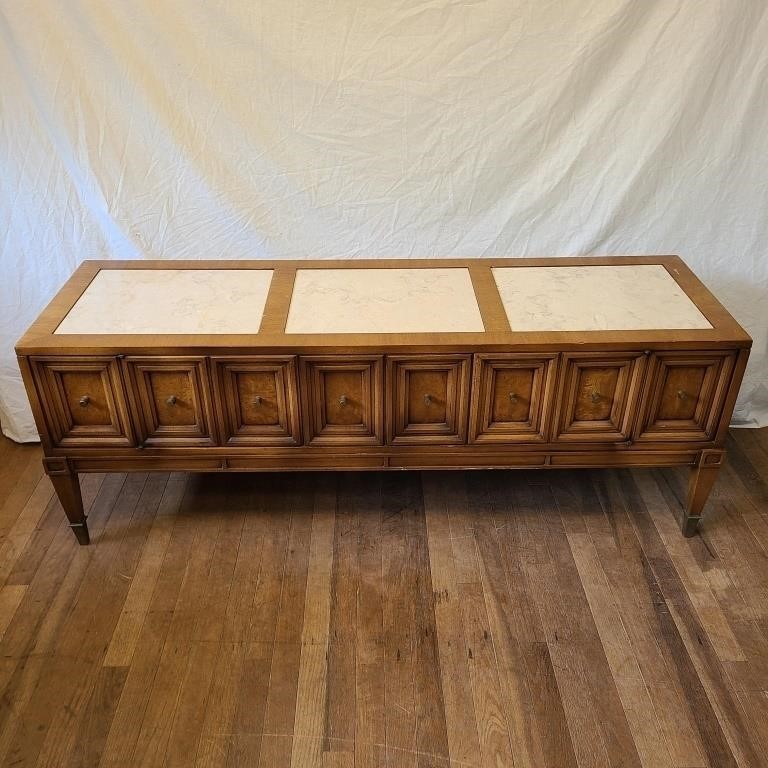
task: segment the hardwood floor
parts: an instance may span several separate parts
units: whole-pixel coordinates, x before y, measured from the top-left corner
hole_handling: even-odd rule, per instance
[[[768,765],[768,430],[734,430],[729,440],[729,460],[708,506],[700,536],[683,539],[677,521],[687,476],[680,470],[239,475],[150,474],[85,476],[83,483],[93,546],[78,547],[41,468],[39,448],[0,442],[0,766],[212,766],[425,768],[442,766],[715,768]]]

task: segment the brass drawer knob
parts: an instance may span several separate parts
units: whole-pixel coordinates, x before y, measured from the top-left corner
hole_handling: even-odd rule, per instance
[[[90,402],[90,397],[87,395],[85,395],[79,398],[79,405],[84,408],[88,406]]]
[[[341,395],[339,398],[338,403],[339,401],[339,406],[342,407],[346,406],[348,402],[348,399],[346,395]]]
[[[601,398],[601,394],[597,391],[593,391],[591,394],[591,400],[594,404],[599,402]]]
[[[166,403],[171,406],[175,405],[177,402],[177,398],[175,395],[171,395],[171,396],[167,398]]]
[[[432,396],[429,394],[424,394],[423,399],[426,406],[428,406],[432,404]]]
[[[254,397],[254,403],[256,406],[260,406],[263,402],[263,400],[262,396],[258,395]]]
[[[518,402],[518,397],[517,393],[513,392],[509,392],[509,399],[512,404],[514,404]]]
[[[685,400],[688,396],[687,391],[681,389],[677,391],[677,397],[681,400]]]

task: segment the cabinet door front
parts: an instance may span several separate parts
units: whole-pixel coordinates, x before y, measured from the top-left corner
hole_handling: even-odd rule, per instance
[[[52,443],[61,446],[130,446],[134,443],[118,367],[114,357],[95,357],[86,359],[48,358],[33,358],[31,362]]]
[[[133,406],[143,445],[148,447],[161,446],[209,446],[215,444],[211,403],[204,358],[150,358],[128,357],[124,362],[131,385]]]
[[[564,354],[562,383],[560,387],[556,436],[557,441],[588,441],[610,442],[625,441],[629,439],[636,410],[645,359],[644,355],[619,356],[610,354],[590,353]]]
[[[296,445],[300,443],[295,363],[293,357],[239,358],[221,357],[212,359],[216,406],[225,443],[235,445]]]
[[[301,363],[305,410],[305,426],[308,443],[314,445],[328,444],[332,445],[379,444],[383,442],[382,375],[382,362],[380,356],[345,358],[320,356],[302,358]]]
[[[496,443],[542,441],[546,440],[551,418],[555,355],[534,357],[510,354],[477,354],[475,358],[472,391],[472,409],[470,419],[471,441]]]
[[[404,356],[388,357],[388,397],[390,413],[388,422],[391,443],[423,443],[450,444],[466,442],[470,359],[468,355],[429,355],[420,357]]]
[[[690,352],[661,352],[653,355],[650,362],[649,384],[646,390],[642,421],[639,427],[637,439],[646,441],[659,440],[710,440],[714,438],[736,358],[734,353]]]

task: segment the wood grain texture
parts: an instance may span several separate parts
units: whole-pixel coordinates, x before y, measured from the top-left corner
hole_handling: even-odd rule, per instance
[[[130,357],[123,359],[125,379],[129,382],[129,396],[134,422],[138,427],[141,446],[174,446],[201,447],[217,444],[206,358],[176,358]]]
[[[261,328],[258,334],[120,335],[55,333],[55,328],[101,269],[137,268],[120,262],[88,262],[78,269],[17,346],[18,360],[45,454],[44,463],[80,543],[88,543],[88,530],[74,474],[106,471],[222,471],[379,468],[396,469],[585,466],[695,466],[682,527],[688,537],[694,533],[717,471],[709,460],[722,448],[752,341],[676,256],[558,260],[415,260],[409,267],[450,266],[469,269],[485,325],[484,332],[303,334],[284,332],[297,263],[242,262],[240,269],[271,268],[273,279]],[[712,328],[692,330],[517,332],[501,321],[501,298],[493,279],[494,266],[517,264],[653,264],[666,269],[710,321]],[[306,261],[301,269],[359,269],[369,263]],[[198,262],[189,268],[228,269],[232,262]],[[378,269],[402,266],[405,261],[378,261]],[[143,262],[143,269],[160,269],[161,262]]]
[[[268,357],[257,360],[225,356],[212,358],[211,363],[215,405],[224,445],[256,446],[295,445],[301,442],[300,420],[295,356]]]
[[[74,356],[67,358],[32,359],[31,364],[37,386],[44,395],[42,399],[46,423],[50,431],[51,442],[59,446],[130,446],[134,443],[128,415],[126,399],[116,360],[109,357],[82,358]]]
[[[164,354],[193,354],[223,348],[232,354],[249,354],[257,347],[260,353],[283,352],[288,349],[320,354],[344,350],[351,346],[377,352],[424,352],[439,346],[446,352],[483,347],[483,351],[577,350],[583,347],[585,333],[569,331],[530,332],[510,330],[490,271],[495,267],[524,266],[647,264],[661,264],[711,323],[712,329],[688,330],[671,329],[648,331],[597,331],[588,333],[590,345],[599,348],[623,347],[642,350],[660,344],[702,349],[720,346],[725,338],[738,348],[749,348],[752,339],[678,256],[589,256],[557,258],[412,259],[298,260],[257,260],[173,261],[174,267],[183,269],[272,269],[274,276],[259,334],[214,334],[193,336],[160,334],[153,337],[153,345]],[[284,330],[296,268],[354,269],[404,267],[462,267],[470,270],[486,329],[485,333],[451,333],[371,334],[286,334]],[[23,355],[79,352],[93,354],[143,353],[146,349],[146,338],[135,334],[107,334],[96,336],[84,334],[55,335],[55,329],[101,269],[168,269],[169,261],[148,260],[132,261],[84,261],[18,343],[16,351]]]
[[[311,445],[375,445],[383,443],[383,364],[381,356],[364,357],[348,356],[342,358],[320,357],[301,357],[300,364],[302,387],[302,405],[307,443]]]
[[[768,430],[733,430],[726,443],[730,455],[697,536],[681,539],[675,516],[686,491],[685,470],[636,468],[595,471],[270,474],[255,475],[117,474],[84,476],[81,491],[97,547],[79,548],[72,538],[48,477],[40,475],[40,449],[0,442],[0,764],[12,766],[266,766],[280,768],[312,766],[564,768],[762,768],[768,747]]]

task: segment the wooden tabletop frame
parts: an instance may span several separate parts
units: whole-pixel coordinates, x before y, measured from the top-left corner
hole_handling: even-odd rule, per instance
[[[23,355],[63,353],[100,354],[129,353],[151,350],[168,354],[201,353],[213,349],[237,353],[300,350],[307,353],[339,352],[353,345],[356,350],[374,349],[382,352],[431,350],[458,351],[467,346],[480,351],[553,350],[616,348],[617,344],[625,348],[718,348],[726,341],[731,347],[750,348],[752,339],[677,255],[660,256],[637,256],[538,258],[331,260],[238,260],[192,261],[188,260],[84,261],[17,344],[16,352]],[[271,269],[273,274],[258,334],[55,334],[56,329],[101,269]],[[662,265],[711,324],[711,329],[612,330],[608,331],[516,331],[511,329],[491,270],[496,267],[559,266]],[[399,268],[465,268],[469,271],[485,329],[481,332],[290,334],[284,333],[297,269]]]

